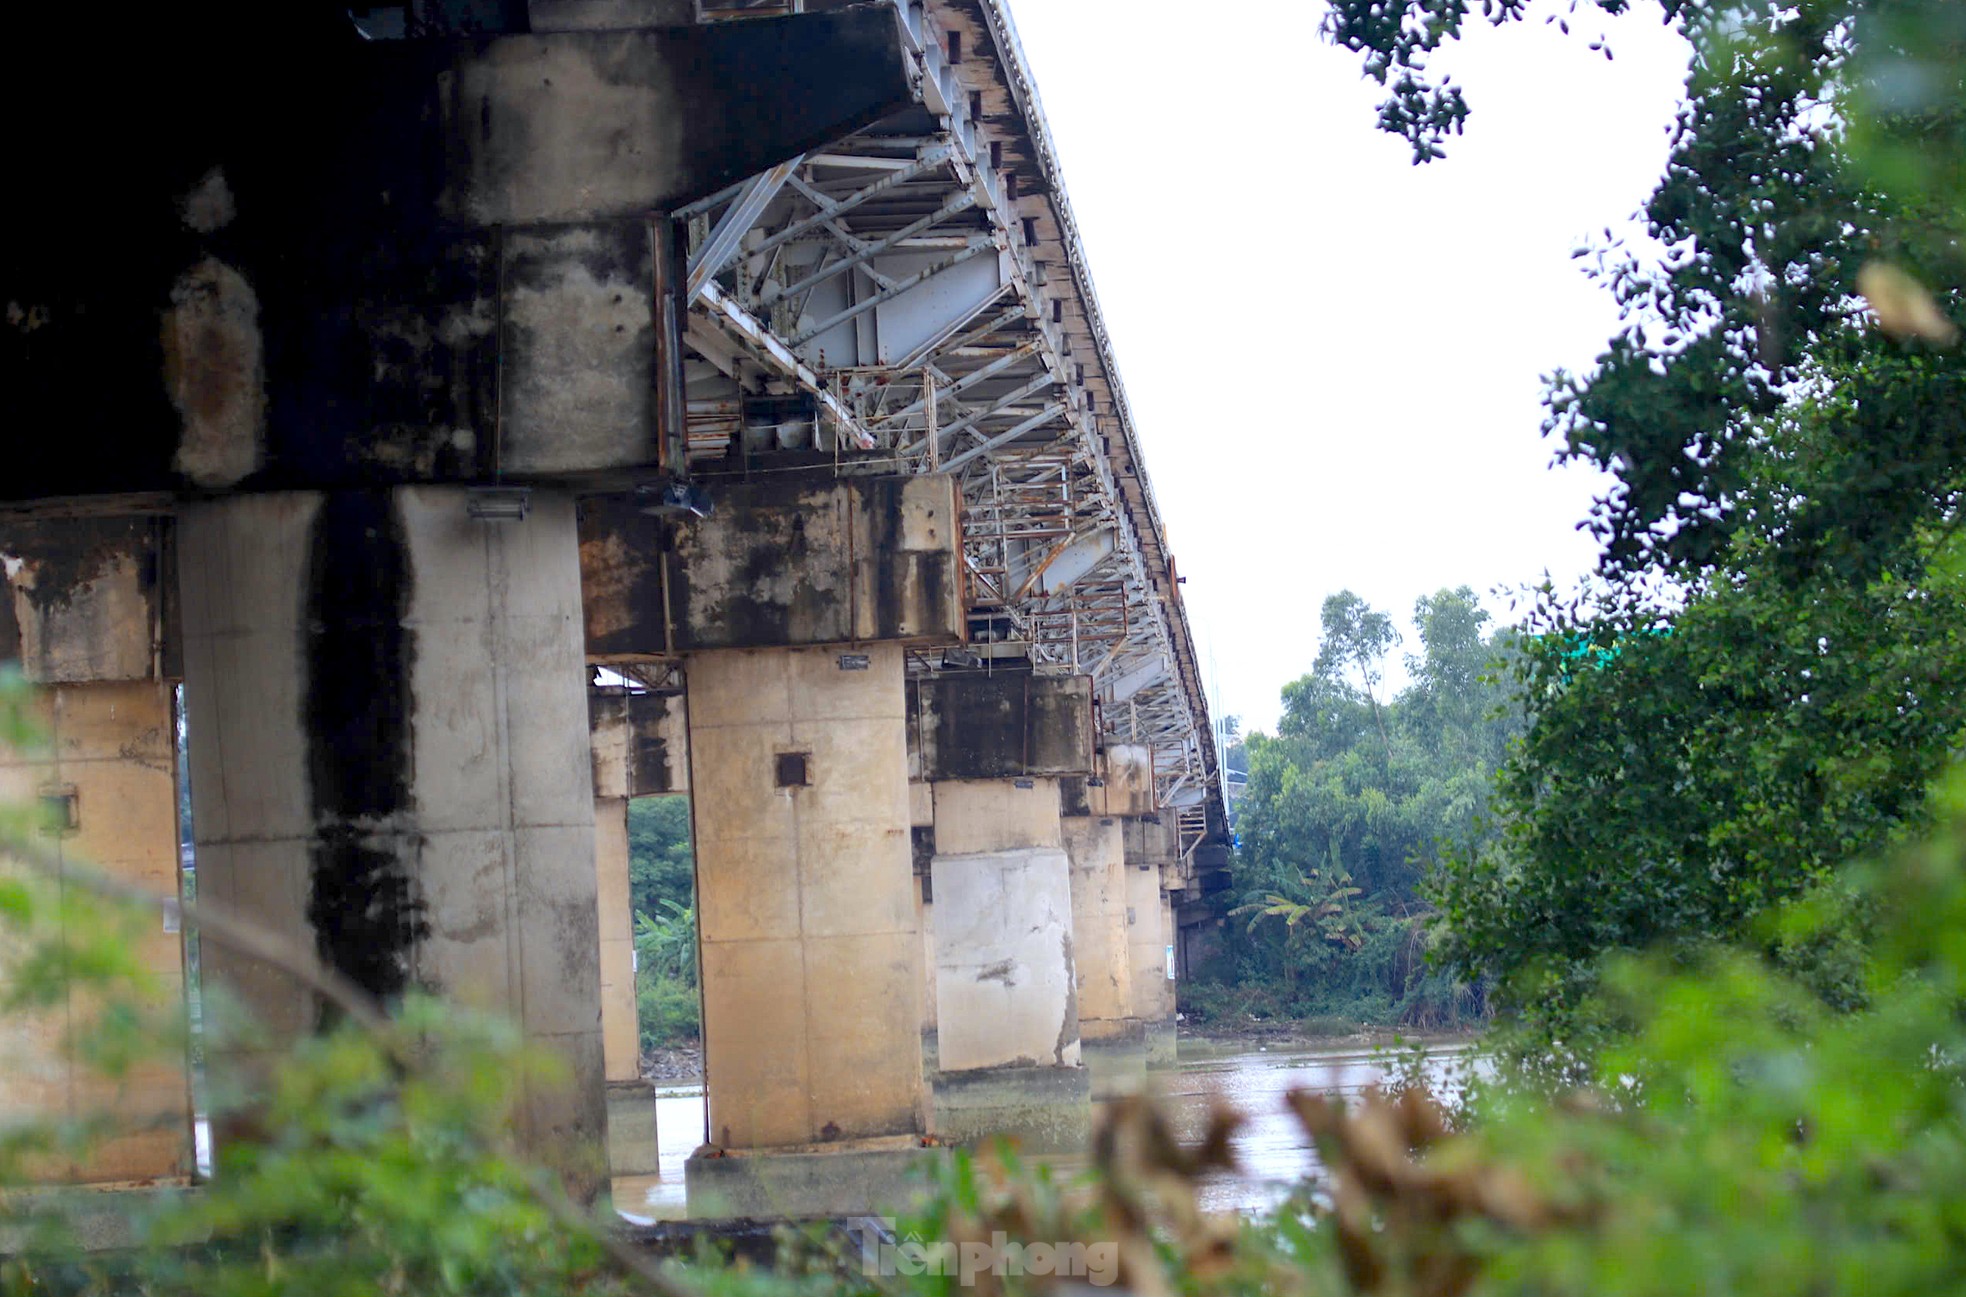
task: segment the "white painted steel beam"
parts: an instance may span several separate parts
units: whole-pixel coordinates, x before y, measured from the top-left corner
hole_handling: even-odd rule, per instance
[[[1145,665],[1133,669],[1115,679],[1110,687],[1109,696],[1113,702],[1127,702],[1149,686],[1168,676],[1169,666],[1165,659],[1158,657]]]
[[[687,301],[693,305],[701,296],[705,285],[738,255],[743,240],[804,160],[801,155],[779,164],[752,178],[739,192],[697,253],[691,258],[687,273]]]
[[[1061,402],[1051,405],[1008,430],[998,434],[978,445],[950,458],[938,471],[945,473],[952,473],[995,449],[1051,422],[1066,412],[1067,407]]]

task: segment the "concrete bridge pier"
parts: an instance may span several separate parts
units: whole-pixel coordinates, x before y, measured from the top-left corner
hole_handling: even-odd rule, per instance
[[[934,784],[936,853],[931,864],[937,1025],[932,1119],[939,1138],[968,1143],[1006,1134],[1031,1151],[1078,1151],[1089,1135],[1090,1084],[1082,1062],[1071,861],[1065,850],[1056,777],[1005,780],[942,781]]]
[[[641,1080],[639,1015],[634,972],[633,911],[630,891],[628,797],[595,797],[596,850],[595,865],[598,914],[600,987],[603,1055],[608,1111],[608,1163],[611,1176],[656,1175],[660,1167],[654,1088]]]
[[[0,543],[5,585],[0,591],[0,659],[13,663],[37,687],[33,709],[46,743],[31,750],[0,749],[0,799],[19,805],[42,804],[51,819],[40,841],[57,856],[163,897],[179,894],[179,860],[172,664],[165,655],[167,519],[152,517],[15,520]],[[192,1109],[185,1058],[177,1050],[142,1059],[125,1077],[110,1079],[75,1056],[74,1045],[87,1038],[96,1002],[88,987],[78,987],[47,1013],[0,1015],[0,1124],[47,1119],[105,1122],[103,1136],[79,1153],[64,1152],[32,1168],[44,1182],[100,1185],[182,1179],[193,1172]],[[176,924],[154,912],[131,919],[138,960],[155,981],[154,1008],[174,1022],[182,1010],[183,944]]]
[[[659,1175],[659,1148],[655,1086],[643,1078],[631,886],[629,812],[634,798],[688,793],[683,696],[677,691],[636,693],[621,687],[590,687],[588,698],[595,796],[597,899],[599,909],[601,1021],[607,1087],[609,1168],[614,1177]]]
[[[898,1203],[926,1132],[919,1048],[922,952],[910,850],[903,653],[899,644],[876,643],[848,652],[817,647],[695,653],[687,661],[709,1143],[686,1166],[691,1215],[806,1215],[870,1210]]]
[[[1094,1100],[1141,1092],[1145,1082],[1146,1044],[1144,1025],[1136,1015],[1132,989],[1133,965],[1127,922],[1127,872],[1124,855],[1124,830],[1120,820],[1111,816],[1067,816],[1062,822],[1064,842],[1070,861],[1082,1051]]]
[[[925,867],[933,1011],[924,1049],[932,1059],[932,1124],[939,1137],[964,1143],[1010,1134],[1035,1151],[1083,1149],[1089,1130],[1091,1087],[1082,1054],[1080,892],[1063,815],[1065,784],[1082,788],[1093,769],[1091,691],[1086,677],[1037,673],[1027,661],[922,676],[911,683],[910,738],[927,824],[917,828],[916,852]]]
[[[201,899],[314,949],[325,962],[385,1002],[420,988],[515,1019],[529,1044],[566,1066],[565,1084],[526,1077],[513,1114],[520,1142],[589,1197],[604,1184],[606,1121],[599,968],[594,800],[588,740],[575,513],[572,494],[536,490],[524,519],[479,521],[466,488],[425,487],[245,495],[184,506],[178,528],[186,687]],[[326,1015],[315,993],[208,941],[204,975],[252,1013],[260,1037],[213,1040],[208,1056],[216,1093],[250,1097],[272,1050],[319,1027]]]
[[[964,630],[957,496],[951,479],[811,476],[757,483],[711,482],[713,507],[705,516],[657,517],[635,500],[589,502],[582,530],[589,654],[595,662],[682,661],[687,691],[688,785],[692,800],[707,1093],[706,1143],[684,1168],[691,1216],[807,1216],[894,1208],[913,1190],[904,1172],[923,1156],[926,1122],[919,1046],[924,958],[910,843],[906,647],[956,643]]]
[[[1134,1013],[1143,1026],[1149,1068],[1172,1067],[1176,1061],[1176,1035],[1173,949],[1174,933],[1172,909],[1165,886],[1166,874],[1178,864],[1178,838],[1170,811],[1165,824],[1160,818],[1144,817],[1125,820],[1126,899]]]
[[[1155,814],[1151,750],[1143,746],[1110,743],[1095,756],[1096,775],[1063,781],[1065,843],[1072,860],[1074,919],[1079,955],[1078,970],[1083,1048],[1095,1100],[1141,1092],[1147,1076],[1146,1026],[1135,1002],[1126,848],[1128,822]]]

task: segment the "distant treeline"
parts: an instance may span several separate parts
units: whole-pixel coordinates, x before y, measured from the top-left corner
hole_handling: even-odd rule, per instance
[[[1510,634],[1492,629],[1472,590],[1464,586],[1417,599],[1413,617],[1419,651],[1406,654],[1408,684],[1388,697],[1385,666],[1401,639],[1391,617],[1344,590],[1323,601],[1321,647],[1310,673],[1284,689],[1278,733],[1235,739],[1226,762],[1247,780],[1237,804],[1236,902],[1220,953],[1183,992],[1184,1012],[1227,1025],[1288,1017],[1327,1031],[1351,1031],[1363,1025],[1440,1029],[1462,1025],[1485,1015],[1483,994],[1425,959],[1434,911],[1422,890],[1445,843],[1464,846],[1481,838],[1495,771],[1522,722],[1504,681],[1514,648]]]

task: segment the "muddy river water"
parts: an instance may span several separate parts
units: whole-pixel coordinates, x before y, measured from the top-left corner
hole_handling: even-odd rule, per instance
[[[1239,1167],[1235,1174],[1218,1177],[1204,1188],[1203,1205],[1220,1210],[1257,1211],[1278,1201],[1293,1185],[1314,1171],[1318,1162],[1299,1125],[1284,1107],[1284,1095],[1295,1088],[1352,1097],[1384,1079],[1393,1064],[1386,1053],[1363,1047],[1310,1048],[1281,1045],[1224,1045],[1183,1040],[1177,1067],[1153,1075],[1154,1086],[1184,1139],[1198,1139],[1215,1105],[1224,1104],[1247,1116],[1235,1141]],[[683,1215],[683,1160],[703,1141],[703,1098],[700,1086],[663,1086],[658,1097],[661,1176],[617,1180],[614,1199],[622,1213],[638,1219],[673,1219]],[[1429,1046],[1428,1073],[1435,1086],[1452,1089],[1465,1068],[1481,1068],[1464,1045],[1450,1042]]]

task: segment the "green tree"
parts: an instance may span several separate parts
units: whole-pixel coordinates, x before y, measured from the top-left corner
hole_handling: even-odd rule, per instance
[[[635,913],[636,987],[643,1051],[693,1042],[702,1032],[696,970],[697,933],[689,798],[678,796],[636,798],[629,803],[630,874],[631,900]]]
[[[1531,728],[1498,779],[1502,835],[1449,858],[1429,891],[1447,917],[1441,952],[1465,977],[1493,976],[1504,984],[1503,1003],[1536,1011],[1552,1034],[1576,1033],[1560,1019],[1587,997],[1605,951],[1751,936],[1765,910],[1834,883],[1842,863],[1876,852],[1923,822],[1926,784],[1951,760],[1966,724],[1966,589],[1945,564],[1851,582],[1829,565],[1801,574],[1782,561],[1796,478],[1815,479],[1844,456],[1811,407],[1801,407],[1770,428],[1766,479],[1749,485],[1757,531],[1737,529],[1723,560],[1646,619],[1625,598],[1597,609],[1545,605],[1520,659]],[[1851,1003],[1848,965],[1813,949],[1791,952],[1816,968],[1811,979],[1831,1003]]]
[[[629,803],[629,839],[631,906],[639,914],[658,915],[664,912],[663,901],[672,901],[686,908],[694,904],[694,863],[690,835],[691,822],[689,800],[685,795],[636,798]]]
[[[1388,614],[1370,608],[1363,599],[1346,589],[1326,598],[1321,613],[1322,633],[1319,653],[1313,672],[1316,677],[1344,682],[1351,673],[1356,673],[1359,691],[1369,706],[1374,722],[1390,759],[1390,744],[1377,696],[1383,680],[1383,662],[1399,638]]]
[[[1960,586],[1952,551],[1966,475],[1966,410],[1953,316],[1966,272],[1959,236],[1966,223],[1966,25],[1957,6],[1922,0],[1663,0],[1658,10],[1690,38],[1695,53],[1667,167],[1643,214],[1663,258],[1612,245],[1585,250],[1626,321],[1591,370],[1549,379],[1545,431],[1559,440],[1558,458],[1590,462],[1615,480],[1589,521],[1605,546],[1598,585],[1584,598],[1545,597],[1529,620],[1519,670],[1531,730],[1500,778],[1498,809],[1507,831],[1456,853],[1431,890],[1447,915],[1441,953],[1465,976],[1494,976],[1532,1025],[1530,1050],[1580,1035],[1602,954],[1665,943],[1686,951],[1756,933],[1770,908],[1819,889],[1838,896],[1843,863],[1918,829],[1928,782],[1956,750],[1963,726]],[[1428,68],[1429,56],[1478,14],[1500,26],[1523,18],[1523,5],[1335,0],[1326,31],[1390,91],[1380,119],[1430,161],[1467,119],[1464,93]],[[1848,955],[1863,915],[1837,936],[1800,949],[1762,936],[1834,1005],[1856,1001]]]
[[[1252,735],[1246,742],[1248,783],[1238,816],[1237,913],[1248,918],[1244,940],[1234,947],[1232,980],[1269,997],[1276,1012],[1362,1021],[1437,1024],[1465,1013],[1475,1003],[1464,987],[1425,968],[1424,957],[1429,909],[1417,890],[1443,842],[1476,834],[1496,764],[1515,727],[1505,693],[1486,664],[1507,651],[1508,636],[1485,632],[1488,618],[1470,589],[1463,587],[1421,598],[1414,607],[1422,651],[1409,657],[1410,684],[1393,699],[1375,707],[1385,656],[1397,638],[1390,618],[1347,590],[1325,600],[1325,639],[1310,674],[1286,687],[1276,736]]]

